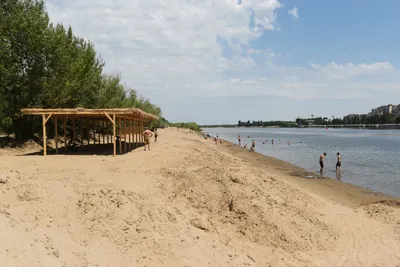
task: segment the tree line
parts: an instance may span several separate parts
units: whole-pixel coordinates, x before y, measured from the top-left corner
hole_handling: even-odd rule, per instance
[[[249,121],[249,120],[245,122],[239,120],[238,122],[238,126],[241,127],[295,127],[297,126],[295,122],[291,121]]]
[[[119,76],[104,73],[105,63],[96,52],[93,44],[89,41],[75,35],[70,27],[66,28],[61,24],[53,25],[50,21],[44,2],[40,0],[9,0],[0,2],[0,132],[9,134],[13,133],[18,138],[28,138],[41,131],[41,121],[30,116],[22,116],[20,108],[126,108],[134,107],[157,116],[161,116],[161,109],[145,98],[138,95],[136,90],[123,86]]]
[[[339,125],[362,124],[383,124],[400,123],[400,117],[396,118],[393,114],[373,115],[368,115],[364,114],[362,115],[354,115],[346,116],[342,118],[333,118],[331,119],[327,117],[298,118],[294,121],[249,121],[243,121],[239,120],[237,124],[231,124],[209,125],[202,125],[199,127],[206,128],[212,128],[221,127],[225,128],[242,127],[280,127],[284,128],[297,127],[303,125],[305,126],[310,124],[323,126],[324,125]]]
[[[363,124],[383,124],[400,123],[400,117],[396,118],[393,114],[373,115],[361,114],[363,115],[349,115],[342,118],[335,118],[329,119],[326,117],[320,117],[304,119],[298,118],[296,120],[297,125],[308,125],[309,121],[312,120],[314,125],[340,125]]]

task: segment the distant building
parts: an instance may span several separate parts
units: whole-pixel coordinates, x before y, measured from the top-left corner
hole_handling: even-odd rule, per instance
[[[394,107],[393,105],[392,113],[395,118],[396,118],[400,117],[400,105],[395,105]]]
[[[371,112],[367,115],[372,116],[378,115],[380,116],[385,115],[392,114],[396,117],[400,116],[400,105],[396,105],[391,104],[387,105],[381,106],[371,110]]]

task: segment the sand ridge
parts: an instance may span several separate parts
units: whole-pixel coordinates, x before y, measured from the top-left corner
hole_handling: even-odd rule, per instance
[[[352,206],[332,200],[333,194],[326,197],[313,187],[296,180],[281,163],[264,161],[264,157],[255,153],[245,152],[225,142],[217,146],[213,143],[187,131],[171,128],[160,131],[159,141],[149,153],[138,149],[116,158],[104,156],[77,156],[53,155],[45,158],[40,156],[0,156],[0,177],[9,177],[5,183],[0,183],[0,232],[3,240],[0,244],[0,266],[6,266],[367,266],[400,266],[400,210],[398,206],[380,203]]]

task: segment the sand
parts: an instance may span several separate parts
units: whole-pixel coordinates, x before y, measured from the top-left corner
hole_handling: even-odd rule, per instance
[[[211,141],[184,130],[170,128],[159,131],[159,141],[148,152],[138,149],[117,157],[89,155],[16,156],[24,150],[0,150],[0,266],[220,266],[400,266],[400,208],[398,200],[336,181],[301,178],[304,171],[284,162],[255,153],[248,152],[235,145],[225,142],[217,146]],[[30,144],[29,153],[36,148]]]

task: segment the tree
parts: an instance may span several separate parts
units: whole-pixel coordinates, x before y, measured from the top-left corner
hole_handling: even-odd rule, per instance
[[[0,6],[0,93],[2,97],[0,125],[7,125],[7,132],[16,132],[20,138],[24,133],[31,132],[32,122],[23,118],[20,112],[21,108],[36,104],[37,99],[36,96],[41,93],[43,80],[45,76],[46,68],[45,47],[49,36],[48,31],[49,19],[45,11],[45,7],[43,1],[25,1],[12,0],[8,1],[1,1]]]

